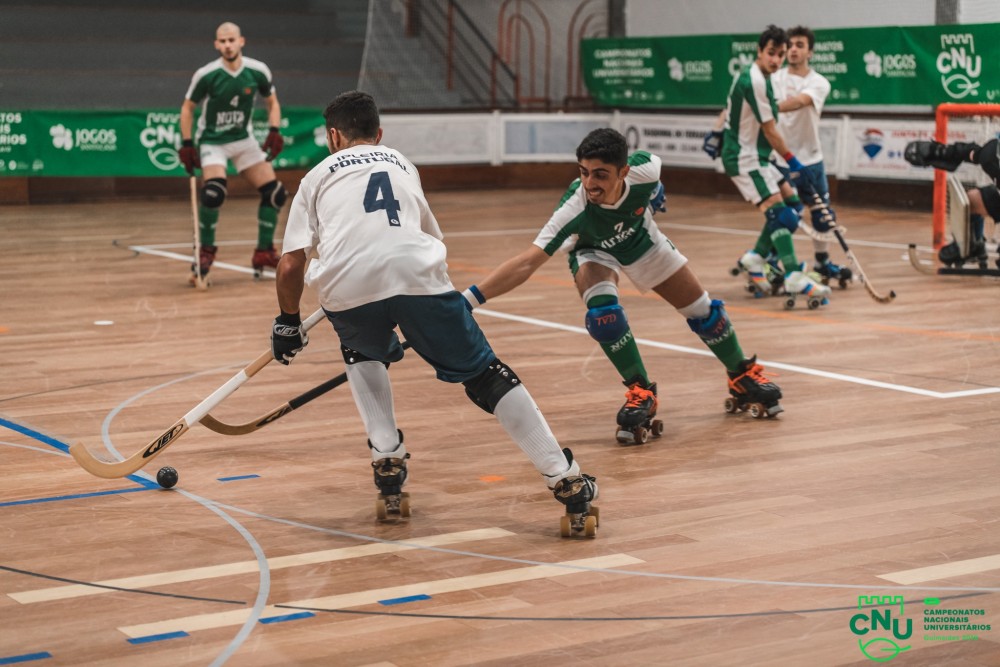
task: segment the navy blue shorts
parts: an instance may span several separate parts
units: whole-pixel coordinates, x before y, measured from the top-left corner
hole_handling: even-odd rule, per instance
[[[399,295],[342,311],[325,311],[340,339],[342,345],[359,352],[373,360],[392,363],[401,360],[403,352],[394,329],[398,326],[400,331],[416,352],[435,369],[439,379],[454,383],[463,382],[481,374],[495,357],[494,353],[480,328],[465,305],[465,299],[457,290],[438,295],[428,296]]]

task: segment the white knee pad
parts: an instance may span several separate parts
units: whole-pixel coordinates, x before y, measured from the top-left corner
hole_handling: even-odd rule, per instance
[[[708,316],[711,311],[711,298],[706,290],[699,298],[687,306],[676,310],[687,319],[702,319]]]

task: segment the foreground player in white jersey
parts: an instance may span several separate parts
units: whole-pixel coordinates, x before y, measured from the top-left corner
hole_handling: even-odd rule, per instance
[[[468,397],[479,407],[496,416],[502,427],[529,457],[557,499],[568,507],[562,530],[564,537],[574,530],[596,535],[597,512],[590,504],[598,495],[594,477],[582,474],[569,449],[562,450],[529,393],[511,368],[499,361],[447,275],[446,251],[439,226],[426,201],[416,168],[397,150],[379,145],[382,134],[378,109],[370,94],[354,91],[339,95],[324,111],[330,156],[305,175],[290,208],[277,275],[277,296],[281,312],[272,328],[272,351],[277,361],[287,364],[308,341],[300,326],[300,302],[304,281],[317,289],[320,302],[339,337],[351,390],[368,434],[376,487],[380,490],[380,518],[387,513],[408,515],[408,500],[400,491],[407,476],[407,451],[396,423],[387,365],[402,359],[403,351],[394,329],[397,325],[414,351],[436,369],[439,380],[463,384]],[[307,257],[318,252],[306,271]]]
[[[227,22],[220,25],[216,32],[215,46],[221,57],[199,69],[194,75],[180,111],[181,147],[179,157],[189,174],[201,167],[204,180],[198,214],[199,219],[200,253],[199,264],[203,278],[207,274],[216,256],[215,232],[220,210],[227,194],[227,162],[232,161],[235,168],[261,195],[258,211],[258,242],[250,263],[256,271],[277,265],[278,256],[273,246],[273,238],[280,209],[288,195],[269,162],[283,150],[284,141],[280,134],[281,111],[269,69],[263,62],[241,55],[246,41],[237,25]],[[251,132],[254,101],[257,94],[263,97],[267,110],[270,129],[263,146],[258,145]],[[193,132],[195,108],[202,106],[198,123],[197,152]]]
[[[771,24],[759,37],[756,61],[736,75],[731,86],[725,111],[721,155],[724,168],[745,199],[765,214],[765,224],[754,247],[738,261],[761,291],[772,288],[765,271],[765,259],[774,249],[783,267],[785,291],[790,294],[805,294],[810,300],[810,307],[829,297],[830,289],[813,281],[806,272],[804,263],[799,263],[794,250],[792,235],[799,225],[799,200],[776,167],[769,160],[772,150],[783,157],[792,172],[802,173],[803,165],[789,149],[777,126],[778,110],[770,78],[781,67],[788,45],[787,32]]]
[[[624,272],[642,292],[652,290],[683,314],[693,332],[698,335],[728,370],[732,412],[756,403],[751,412],[759,416],[779,414],[780,389],[761,374],[763,369],[754,358],[745,358],[722,301],[711,299],[687,264],[687,260],[654,223],[651,210],[662,207],[661,160],[644,150],[629,155],[626,139],[614,129],[604,128],[590,132],[576,149],[580,177],[571,184],[550,219],[527,249],[496,268],[481,282],[464,291],[471,308],[520,286],[564,244],[570,245],[569,264],[579,292],[587,308],[585,323],[587,329],[619,372],[627,388],[626,401],[617,415],[619,442],[644,443],[649,427],[658,436],[663,424],[650,421],[658,409],[657,386],[649,379],[624,311],[619,302],[618,277]]]
[[[829,186],[824,165],[819,126],[823,106],[831,90],[830,82],[821,74],[809,66],[815,47],[815,33],[805,26],[797,26],[788,30],[789,44],[787,55],[788,66],[780,69],[771,76],[771,82],[779,109],[778,128],[790,151],[794,153],[802,165],[802,171],[797,174],[790,174],[783,160],[778,165],[786,177],[791,176],[793,185],[799,187],[804,177],[825,205],[819,206],[808,200],[806,204],[811,210],[812,225],[818,232],[827,232],[836,215],[830,205]],[[815,258],[814,270],[828,281],[839,281],[844,286],[851,276],[850,269],[839,266],[829,260],[829,242],[813,239]]]

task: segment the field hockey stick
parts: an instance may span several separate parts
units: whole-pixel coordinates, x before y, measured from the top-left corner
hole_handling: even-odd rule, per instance
[[[192,214],[194,233],[194,247],[195,285],[199,290],[204,291],[208,287],[206,279],[202,276],[201,269],[200,254],[201,246],[200,239],[199,216],[197,197],[197,176],[191,175],[189,179]]]
[[[260,417],[242,424],[229,424],[216,419],[210,414],[206,414],[200,421],[202,425],[217,433],[225,435],[241,435],[253,432],[279,419],[289,413],[335,388],[347,382],[347,374],[344,372],[292,399]],[[406,341],[401,344],[404,350],[410,348],[410,342]]]
[[[120,461],[113,461],[95,456],[86,446],[78,442],[70,446],[70,453],[80,466],[95,476],[110,479],[125,477],[138,471],[188,430],[212,409],[218,405],[270,362],[274,358],[270,349],[253,361],[143,448],[131,456]],[[324,311],[319,309],[302,322],[302,330],[307,331],[325,317]]]

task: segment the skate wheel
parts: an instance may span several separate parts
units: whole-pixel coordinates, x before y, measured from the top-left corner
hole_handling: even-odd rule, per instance
[[[754,403],[749,405],[749,410],[750,416],[756,419],[760,419],[766,416],[767,412],[764,408],[762,404]]]
[[[584,524],[584,536],[592,538],[596,537],[598,524],[597,517],[590,515],[586,517]]]
[[[660,437],[664,430],[664,426],[662,420],[653,420],[651,424],[651,435],[654,437]]]
[[[724,406],[726,412],[732,414],[736,413],[738,410],[738,403],[734,398],[730,397],[725,399]]]
[[[794,298],[789,297],[785,300],[784,305],[785,309],[793,309],[795,306],[796,302]]]
[[[648,440],[649,432],[645,427],[639,426],[632,430],[633,440],[636,444],[645,444]]]
[[[569,515],[563,515],[560,519],[560,533],[562,537],[570,537],[572,534],[571,521]]]
[[[616,439],[618,443],[624,444],[628,444],[632,442],[632,437],[630,432],[616,429],[615,434]]]
[[[400,516],[405,518],[410,516],[410,503],[409,499],[408,494],[403,494],[400,500],[399,512]]]
[[[600,525],[600,514],[599,507],[595,506],[591,506],[589,510],[589,514],[594,517],[598,526]]]
[[[380,497],[375,501],[375,507],[376,515],[378,520],[383,521],[387,519],[387,508],[386,503],[384,498]]]
[[[809,310],[814,310],[818,308],[821,304],[821,300],[816,297],[810,297],[807,301],[807,305]]]
[[[733,266],[730,270],[730,275],[734,276],[735,277],[739,275],[741,270],[739,266]]]

